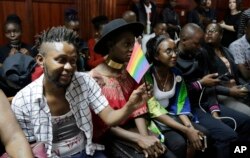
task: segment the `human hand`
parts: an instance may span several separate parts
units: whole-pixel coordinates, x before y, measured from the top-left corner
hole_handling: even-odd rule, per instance
[[[214,86],[218,84],[219,84],[220,80],[221,79],[216,78],[218,77],[218,73],[212,73],[214,74],[209,74],[203,77],[200,81],[201,85],[211,87],[209,86]]]
[[[137,145],[141,148],[142,148],[144,154],[146,158],[149,157],[156,158],[163,154],[166,151],[166,147],[161,143],[160,143],[159,139],[155,136],[142,136],[142,135],[138,138]]]
[[[18,52],[16,48],[11,48],[10,53],[9,51],[9,56],[16,54]]]
[[[223,29],[225,25],[225,21],[222,20],[219,24]]]
[[[239,86],[235,86],[231,87],[229,91],[229,95],[235,97],[243,97],[248,95],[248,90],[246,88]]]
[[[21,48],[20,51],[22,54],[26,55],[30,55],[30,52],[25,48]]]
[[[197,150],[201,150],[203,149],[202,138],[204,135],[203,133],[193,128],[188,128],[187,133],[186,131],[186,135],[190,143],[193,147],[193,148]]]
[[[147,102],[148,99],[152,97],[152,85],[143,83],[143,84],[139,86],[136,90],[134,90],[130,96],[129,101],[128,99],[129,107],[129,108],[134,110],[136,109],[144,103]]]

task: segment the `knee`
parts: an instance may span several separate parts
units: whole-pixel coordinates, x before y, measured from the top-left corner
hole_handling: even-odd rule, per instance
[[[164,143],[168,146],[170,147],[168,148],[172,148],[169,150],[176,151],[186,151],[187,145],[186,140],[182,137],[175,137],[175,139],[170,141],[172,142],[170,143]],[[168,141],[167,139],[166,141]]]
[[[233,130],[228,130],[224,132],[223,133],[215,139],[218,141],[221,142],[231,142],[237,140],[238,136],[237,132],[236,132]]]

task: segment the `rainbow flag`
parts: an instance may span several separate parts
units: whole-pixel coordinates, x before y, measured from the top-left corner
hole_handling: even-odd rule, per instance
[[[150,65],[147,60],[142,50],[141,46],[137,41],[134,46],[132,54],[126,69],[130,75],[134,78],[137,83],[139,83],[144,75],[147,71],[149,69]]]

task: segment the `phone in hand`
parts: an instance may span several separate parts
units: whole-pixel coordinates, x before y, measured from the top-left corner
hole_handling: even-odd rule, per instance
[[[202,145],[203,148],[202,149],[203,153],[207,147],[207,137],[205,135],[201,137]]]

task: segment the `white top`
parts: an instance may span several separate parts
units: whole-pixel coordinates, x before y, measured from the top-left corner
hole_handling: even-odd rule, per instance
[[[156,83],[152,86],[154,86],[153,89],[153,94],[158,102],[161,103],[159,104],[165,108],[168,107],[169,103],[169,99],[173,97],[175,94],[176,85],[175,74],[174,77],[174,84],[171,89],[172,90],[166,91],[161,91],[158,86],[157,83],[157,82],[154,75],[153,74],[154,83]]]
[[[63,115],[59,116],[52,116],[53,134],[53,136],[52,153],[60,157],[69,157],[84,150],[85,144],[85,140],[83,132],[77,127],[75,118],[73,114],[70,110],[69,112]]]

